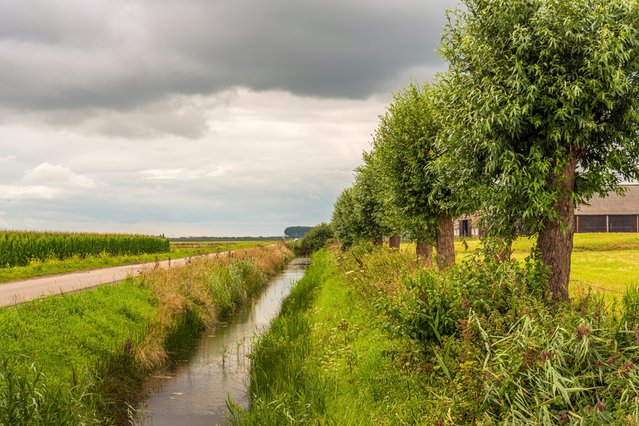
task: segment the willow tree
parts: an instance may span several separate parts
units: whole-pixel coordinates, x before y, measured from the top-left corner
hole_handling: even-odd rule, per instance
[[[379,156],[392,199],[392,204],[398,208],[403,222],[403,229],[417,241],[418,256],[428,257],[430,244],[435,241],[439,266],[446,267],[455,262],[454,243],[453,218],[457,213],[457,206],[450,203],[442,178],[432,166],[439,156],[436,146],[436,139],[441,126],[435,117],[435,104],[434,99],[437,95],[437,90],[431,86],[411,84],[408,88],[396,93],[385,114],[380,117],[380,123],[374,136],[373,145]]]
[[[387,220],[385,220],[386,210],[383,199],[384,189],[381,185],[382,181],[379,177],[376,165],[372,160],[372,154],[364,153],[364,163],[356,169],[355,180],[353,188],[354,214],[359,224],[359,237],[366,240],[370,241],[376,245],[382,245],[384,235],[386,235],[390,232],[387,226]]]
[[[457,126],[458,154],[469,159],[469,164],[478,165],[492,188],[487,194],[495,210],[518,217],[527,232],[537,233],[537,249],[541,261],[551,268],[550,284],[555,300],[567,300],[575,204],[588,199],[596,193],[603,195],[617,188],[622,180],[633,180],[639,178],[639,135],[639,6],[637,0],[462,0],[464,6],[451,13],[443,38],[442,53],[449,66],[448,88],[455,91],[456,107],[450,114]]]
[[[331,220],[331,226],[337,239],[341,242],[343,248],[347,248],[354,244],[358,239],[361,234],[360,224],[355,213],[355,207],[354,190],[352,186],[343,190],[337,198],[335,202]]]

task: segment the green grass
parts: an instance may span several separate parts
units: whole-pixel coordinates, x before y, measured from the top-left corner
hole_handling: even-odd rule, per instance
[[[171,251],[167,253],[146,254],[119,256],[115,256],[104,253],[100,255],[83,257],[77,256],[62,260],[57,259],[35,260],[26,266],[19,266],[0,268],[0,283],[52,275],[103,268],[151,262],[162,260],[182,258],[211,253],[216,253],[231,250],[245,249],[268,245],[274,243],[269,241],[257,241],[253,242],[225,242],[203,243],[171,243]]]
[[[360,293],[344,283],[343,276],[338,271],[332,254],[320,252],[314,256],[313,264],[285,302],[281,314],[272,324],[268,332],[259,339],[252,355],[251,384],[251,411],[242,413],[235,410],[235,423],[249,425],[312,424],[362,424],[391,425],[420,423],[421,407],[426,396],[420,384],[416,361],[420,356],[415,345],[410,340],[390,335],[384,331],[384,323],[372,312]]]
[[[152,270],[118,284],[61,296],[51,297],[0,310],[0,425],[35,425],[122,424],[127,421],[127,403],[135,404],[144,395],[143,388],[149,373],[170,364],[171,356],[184,350],[184,344],[191,344],[205,325],[213,325],[232,314],[235,309],[268,282],[268,277],[280,269],[291,252],[281,247],[247,249],[232,258],[194,260],[187,267]],[[221,294],[220,288],[229,288],[234,291]]]
[[[590,290],[596,292],[603,292],[609,298],[619,297],[629,285],[639,285],[639,234],[633,233],[577,233],[574,238],[574,247],[572,258],[570,294],[574,297],[582,295]],[[479,246],[479,238],[465,239],[468,249],[464,248],[462,240],[455,240],[455,246],[458,259],[468,258]],[[513,245],[513,257],[522,260],[530,254],[530,250],[534,244],[534,239],[520,238]],[[401,249],[414,252],[414,245],[404,244]]]
[[[266,334],[259,338],[252,355],[250,411],[244,412],[231,404],[234,424],[253,425],[307,424],[380,425],[423,424],[441,425],[472,424],[571,425],[638,424],[639,348],[639,293],[632,287],[616,305],[606,305],[600,297],[586,297],[565,305],[545,300],[544,276],[517,263],[498,263],[491,257],[443,272],[428,268],[415,268],[413,256],[389,252],[370,246],[357,246],[345,253],[319,251],[305,277],[301,280]]]
[[[106,371],[132,364],[132,356],[126,345],[137,346],[143,339],[149,325],[158,312],[152,292],[134,285],[130,279],[119,285],[102,287],[85,292],[40,300],[0,310],[0,358],[3,362],[0,368],[0,373],[5,379],[0,384],[0,424],[79,424],[83,422],[94,423],[106,409],[102,399],[91,395],[102,391],[105,384],[102,380]]]

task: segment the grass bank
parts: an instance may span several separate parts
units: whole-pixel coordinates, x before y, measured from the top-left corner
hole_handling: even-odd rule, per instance
[[[498,262],[477,257],[444,273],[416,267],[411,254],[391,253],[373,247],[356,247],[345,253],[321,252],[315,256],[313,265],[285,305],[281,314],[255,346],[251,376],[251,410],[244,413],[236,409],[234,423],[250,425],[311,424],[371,424],[494,425],[498,424],[551,425],[639,424],[639,293],[632,287],[613,306],[592,295],[565,305],[546,300],[547,289],[543,269],[534,263]]]
[[[104,253],[98,255],[74,256],[64,259],[49,258],[45,260],[34,259],[29,264],[24,266],[4,267],[0,268],[0,283],[8,282],[59,274],[103,268],[153,262],[157,260],[164,260],[190,257],[204,254],[266,246],[275,243],[271,241],[242,241],[238,242],[215,242],[171,243],[170,251],[166,253],[145,254],[116,256]]]
[[[271,325],[270,330],[259,339],[252,355],[251,384],[251,409],[246,413],[236,409],[234,423],[246,425],[318,424],[375,424],[379,425],[414,424],[421,418],[423,402],[427,395],[420,383],[422,373],[419,369],[421,356],[415,343],[405,337],[388,335],[385,321],[375,314],[365,294],[347,284],[343,272],[338,267],[334,255],[323,251],[314,256],[312,265],[284,303],[281,314]],[[405,265],[389,257],[389,270],[398,275]]]
[[[44,299],[0,310],[0,405],[0,424],[23,425],[46,425],[109,424],[126,422],[128,404],[134,405],[143,395],[144,383],[149,373],[169,366],[173,354],[183,350],[203,328],[225,320],[243,303],[266,284],[270,276],[282,268],[292,253],[283,247],[265,247],[242,250],[231,258],[211,259],[195,259],[185,267],[151,271],[122,283],[73,294]]]

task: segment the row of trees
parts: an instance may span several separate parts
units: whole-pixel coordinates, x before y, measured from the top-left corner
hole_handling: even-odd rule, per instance
[[[555,300],[567,300],[575,205],[595,195],[619,190],[621,181],[639,179],[639,2],[635,0],[463,0],[463,7],[449,13],[440,51],[449,68],[431,84],[414,84],[395,94],[374,135],[371,151],[363,155],[363,163],[356,171],[354,185],[343,191],[336,201],[332,221],[337,238],[347,245],[361,238],[380,242],[383,236],[393,236],[390,243],[397,244],[397,234],[416,241],[419,256],[429,258],[431,245],[435,244],[438,265],[444,268],[454,263],[453,219],[464,214],[479,213],[486,239],[501,243],[501,252],[508,252],[510,244],[522,230],[537,237],[536,256],[551,269],[550,284]]]

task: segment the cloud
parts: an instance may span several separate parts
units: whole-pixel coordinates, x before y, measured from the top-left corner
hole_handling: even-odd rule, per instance
[[[381,98],[358,100],[303,97],[282,91],[258,92],[243,88],[200,99],[211,130],[200,138],[186,139],[173,135],[164,135],[132,141],[121,137],[85,134],[58,128],[0,126],[0,137],[7,142],[2,148],[16,157],[10,174],[0,175],[0,209],[8,212],[4,219],[16,228],[165,233],[169,235],[239,235],[280,234],[286,226],[297,224],[313,224],[328,220],[337,194],[352,181],[352,170],[360,163],[362,150],[369,147],[370,136],[387,102]]]
[[[0,9],[0,103],[8,109],[50,111],[54,110],[99,109],[129,111],[180,95],[209,94],[240,86],[259,91],[281,90],[305,96],[365,99],[371,95],[389,90],[388,84],[412,69],[420,71],[414,78],[426,78],[443,66],[435,51],[445,19],[443,10],[458,3],[453,0],[377,0],[305,2],[287,0],[214,2],[202,0],[183,1],[169,0],[158,2],[143,0],[116,2],[108,0],[46,2],[42,0],[27,0],[19,2],[1,1]]]
[[[94,180],[85,176],[76,173],[64,166],[60,165],[53,165],[45,162],[26,172],[23,178],[23,182],[33,185],[37,185],[48,186],[63,190],[86,189],[93,189],[97,186]]]
[[[62,165],[53,165],[45,162],[25,172],[23,177],[21,183],[7,184],[0,184],[0,199],[11,201],[22,200],[35,200],[39,199],[46,200],[73,195],[77,195],[87,190],[93,189],[97,187],[96,182],[92,179],[74,172]]]

